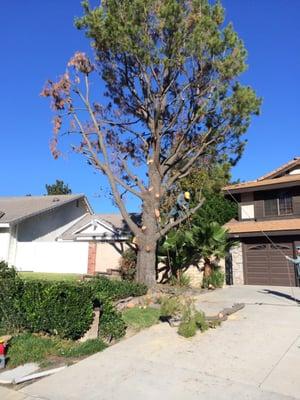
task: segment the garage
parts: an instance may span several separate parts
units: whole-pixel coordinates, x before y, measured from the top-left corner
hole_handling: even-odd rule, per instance
[[[272,244],[266,239],[262,239],[259,241],[256,239],[243,243],[243,252],[244,276],[245,284],[252,285],[296,286],[296,283],[294,265],[286,260],[284,256],[286,255],[293,257],[294,253],[293,248],[294,246],[292,241],[287,240],[272,240]]]

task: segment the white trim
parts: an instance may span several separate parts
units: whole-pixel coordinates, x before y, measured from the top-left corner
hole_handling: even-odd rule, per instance
[[[82,227],[73,232],[72,234],[75,235],[81,232],[87,228],[87,227],[92,226],[93,222],[97,222],[97,223],[110,231],[114,233],[116,233],[116,230],[113,229],[112,226],[107,225],[106,223],[101,220],[94,218],[85,225]]]
[[[9,223],[0,223],[0,228],[9,228],[10,224],[9,226]]]
[[[110,236],[104,237],[98,236],[94,235],[96,236],[77,236],[75,239],[75,241],[91,241],[108,242],[112,242],[127,241],[131,239],[127,236]]]

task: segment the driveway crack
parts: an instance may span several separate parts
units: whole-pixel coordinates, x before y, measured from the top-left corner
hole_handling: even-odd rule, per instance
[[[300,338],[300,333],[295,339],[288,347],[286,350],[273,366],[271,369],[264,378],[258,386],[259,387],[261,387],[269,377],[275,369],[287,354],[289,351]]]

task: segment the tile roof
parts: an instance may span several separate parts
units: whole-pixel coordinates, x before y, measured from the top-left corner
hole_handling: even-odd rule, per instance
[[[292,182],[298,183],[300,180],[300,174],[297,174],[293,175],[285,175],[281,177],[277,178],[260,180],[251,181],[225,186],[222,191],[236,191],[236,193],[239,189],[256,188],[267,186],[272,187],[270,186],[275,185],[289,183],[294,183]]]
[[[296,157],[272,171],[264,175],[257,179],[258,181],[266,179],[273,177],[276,177],[277,174],[284,173],[284,171],[288,170],[300,164],[300,157]]]
[[[85,199],[84,194],[73,194],[69,195],[61,195],[39,196],[31,196],[9,197],[0,197],[0,223],[16,223],[33,216],[53,209],[62,205],[78,199]]]
[[[300,218],[296,218],[294,219],[280,219],[276,220],[254,221],[238,221],[233,219],[224,225],[225,228],[227,228],[229,233],[232,234],[255,233],[263,232],[286,231],[293,231],[300,230]]]

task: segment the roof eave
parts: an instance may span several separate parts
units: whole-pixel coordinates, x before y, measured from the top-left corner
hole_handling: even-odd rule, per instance
[[[258,231],[244,232],[238,233],[228,232],[228,236],[230,239],[234,239],[250,237],[256,237],[277,236],[283,236],[300,235],[300,229],[298,230],[286,230],[266,231]]]
[[[226,187],[222,189],[225,194],[227,193],[236,194],[255,191],[263,191],[273,189],[292,187],[300,185],[300,181],[299,180],[295,180],[293,181],[288,182],[270,183],[265,185],[249,186],[241,187],[243,188]]]
[[[57,207],[68,204],[72,202],[80,199],[83,198],[86,200],[87,200],[84,194],[80,194],[76,196],[73,196],[70,200],[65,200],[63,203],[57,202],[53,205],[42,210],[36,211],[30,214],[14,219],[8,222],[9,224],[14,225],[18,224],[29,218],[31,218],[37,215],[46,213],[47,212],[57,208]]]

